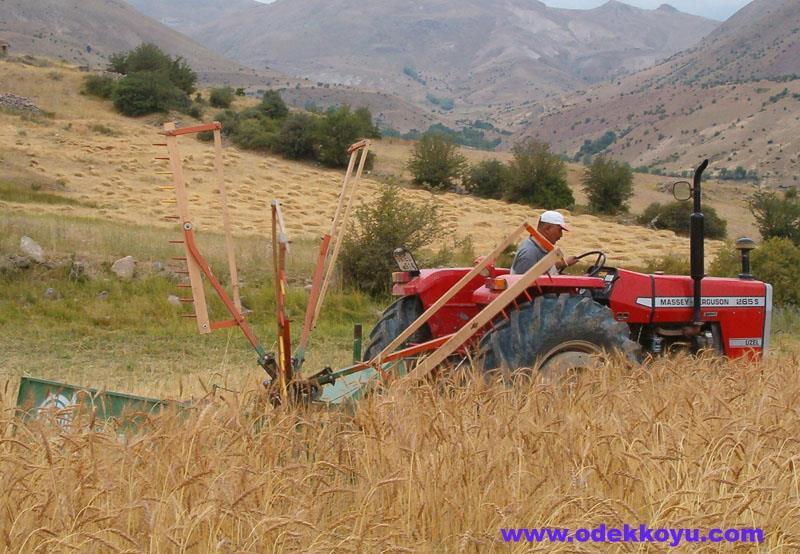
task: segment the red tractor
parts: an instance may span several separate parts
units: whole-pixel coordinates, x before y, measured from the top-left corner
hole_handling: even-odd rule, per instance
[[[772,286],[753,279],[749,272],[749,251],[754,245],[748,238],[738,241],[737,246],[742,252],[742,273],[738,279],[706,277],[704,273],[703,218],[700,202],[701,176],[707,165],[706,160],[695,172],[693,185],[682,183],[694,198],[694,211],[691,216],[691,276],[650,275],[607,266],[605,253],[595,251],[583,254],[578,258],[595,257],[586,275],[541,275],[487,324],[480,327],[459,351],[477,353],[477,362],[484,370],[537,368],[547,375],[585,366],[588,356],[601,352],[619,351],[629,358],[638,360],[646,353],[657,355],[681,348],[693,353],[703,349],[711,349],[729,357],[758,356],[765,352],[769,343],[772,306]],[[372,331],[364,360],[375,360],[384,349],[470,271],[470,269],[417,269],[404,251],[395,254],[404,258],[405,270],[393,275],[393,294],[399,297],[386,311]],[[452,336],[503,292],[512,288],[523,276],[509,274],[509,270],[488,265],[408,338],[403,345],[428,344],[440,337]]]

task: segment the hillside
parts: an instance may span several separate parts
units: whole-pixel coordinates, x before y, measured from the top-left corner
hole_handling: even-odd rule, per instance
[[[171,1],[155,0],[126,0],[139,11],[156,20],[184,34],[189,34],[196,31],[203,26],[221,17],[244,11],[258,5],[256,0],[192,0]]]
[[[733,170],[738,166],[757,173],[766,184],[797,185],[800,160],[797,155],[797,137],[800,133],[800,80],[786,80],[792,75],[800,75],[797,34],[800,27],[800,3],[787,0],[759,0],[742,9],[699,46],[654,67],[623,79],[619,83],[599,86],[565,100],[561,106],[537,118],[530,113],[518,112],[516,121],[522,130],[516,138],[533,137],[549,141],[557,151],[575,154],[584,142],[596,140],[611,130],[618,138],[605,152],[636,166],[646,166],[664,171],[681,172],[691,168],[701,157],[710,157],[713,168]]]
[[[391,92],[445,118],[498,116],[514,105],[534,105],[591,83],[646,67],[697,41],[717,26],[716,22],[678,12],[667,6],[654,10],[643,10],[613,0],[594,10],[568,10],[551,8],[538,1],[508,0],[500,3],[487,0],[437,0],[426,2],[378,0],[364,4],[349,0],[293,0],[260,5],[242,13],[226,15],[193,34],[224,55],[252,67],[270,66],[287,73],[326,83],[341,83]]]
[[[53,79],[54,70],[0,62],[0,80],[8,84],[8,91],[30,98],[43,109],[54,112],[54,117],[31,120],[0,112],[0,154],[4,160],[3,172],[21,175],[25,180],[35,175],[45,188],[74,202],[70,204],[40,204],[7,199],[0,201],[0,210],[10,213],[46,213],[95,218],[106,221],[138,223],[170,228],[161,218],[172,211],[160,202],[168,197],[156,188],[165,181],[153,157],[164,154],[151,144],[157,140],[159,118],[127,119],[114,114],[107,103],[75,94],[82,74],[67,68],[58,69],[59,78]],[[327,229],[335,204],[342,172],[237,150],[226,148],[226,176],[234,186],[230,196],[237,235],[264,235],[264,211],[274,197],[283,200],[288,230],[293,239],[316,238]],[[606,250],[614,264],[639,266],[646,258],[667,253],[686,254],[689,242],[667,231],[656,231],[604,221],[592,216],[572,216],[573,232],[563,239],[567,251],[582,251],[598,248]],[[477,254],[487,250],[523,219],[535,219],[535,211],[524,206],[451,194],[434,194],[416,189],[403,189],[404,196],[418,202],[436,203],[456,237],[472,237]],[[210,163],[211,152],[206,145],[190,140],[182,142],[198,224],[201,229],[220,229],[220,214],[213,204],[215,198]],[[408,155],[407,147],[390,141],[377,144],[378,161],[375,173],[395,174]],[[745,220],[741,195],[725,189],[717,189],[719,198],[727,198],[734,213],[730,220]],[[645,198],[669,199],[649,177],[637,184]],[[365,179],[362,196],[366,202],[377,193],[378,181]],[[709,242],[708,251],[712,256],[720,244]]]
[[[75,64],[96,67],[104,66],[109,55],[131,49],[143,42],[152,42],[173,56],[182,56],[197,71],[204,75],[228,75],[240,72],[250,72],[175,31],[142,14],[121,0],[86,0],[65,2],[58,0],[4,0],[0,5],[0,39],[10,43],[11,52],[39,55],[61,59]]]
[[[697,46],[679,54],[664,64],[665,74],[661,82],[683,81],[687,83],[714,84],[763,80],[788,80],[800,78],[800,4],[793,0],[754,0],[735,14],[721,26],[701,41]]]

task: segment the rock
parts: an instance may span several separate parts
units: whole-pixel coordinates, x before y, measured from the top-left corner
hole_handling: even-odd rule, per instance
[[[10,255],[10,260],[16,268],[21,269],[27,269],[31,266],[31,262],[30,258],[23,256]]]
[[[119,278],[128,280],[133,278],[135,272],[136,260],[131,256],[126,256],[126,257],[119,259],[112,264],[111,271],[116,274]]]
[[[174,306],[179,307],[183,306],[178,296],[172,294],[167,297],[167,301]]]
[[[102,301],[106,301],[109,297],[109,295],[108,291],[101,291],[98,295],[98,299]]]
[[[50,287],[45,290],[44,295],[45,298],[51,300],[55,300],[61,298],[61,294],[55,289],[51,287]]]
[[[163,272],[165,269],[163,262],[159,261],[154,261],[152,264],[152,271],[155,272]]]
[[[312,289],[313,288],[312,285],[308,284],[310,285],[305,285],[304,288],[307,292],[310,292]]]
[[[23,253],[38,263],[44,263],[45,259],[44,252],[41,246],[31,238],[24,235],[20,240],[20,248]]]
[[[42,114],[43,112],[36,106],[33,103],[30,99],[9,93],[0,94],[0,106],[16,112],[29,112],[35,114]]]

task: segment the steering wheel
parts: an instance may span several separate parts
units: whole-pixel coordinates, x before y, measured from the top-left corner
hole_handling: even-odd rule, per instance
[[[576,261],[593,255],[597,257],[589,268],[586,275],[590,277],[596,276],[602,269],[605,265],[606,261],[606,255],[601,251],[589,251],[577,256],[576,257]],[[567,266],[566,266],[558,271],[559,275],[563,273]]]

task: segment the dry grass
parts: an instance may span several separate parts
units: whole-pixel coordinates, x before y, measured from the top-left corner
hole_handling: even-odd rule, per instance
[[[112,112],[108,103],[77,94],[82,74],[64,67],[62,81],[53,81],[46,76],[49,70],[0,62],[0,78],[7,79],[13,93],[29,97],[44,109],[56,111],[54,119],[39,123],[0,113],[0,155],[11,170],[27,172],[50,181],[63,183],[63,197],[97,206],[33,204],[0,200],[0,209],[17,214],[39,213],[92,218],[118,223],[137,223],[170,228],[161,218],[174,212],[174,206],[162,204],[171,194],[156,189],[170,180],[152,158],[165,155],[164,148],[151,146],[159,140],[158,116],[140,119],[122,118]],[[239,236],[267,234],[269,227],[269,202],[275,198],[282,200],[288,228],[291,238],[317,238],[328,229],[335,207],[343,172],[240,151],[230,147],[225,149],[225,168],[235,232]],[[621,225],[589,216],[573,216],[574,231],[563,239],[564,249],[575,253],[604,247],[612,264],[640,267],[646,258],[664,253],[687,254],[689,241],[667,231],[657,232],[639,227]],[[402,194],[413,201],[438,205],[445,221],[455,237],[471,236],[478,254],[491,248],[524,219],[535,220],[537,212],[525,206],[450,194],[433,194],[422,190],[404,189]],[[195,222],[200,230],[221,230],[221,218],[213,175],[212,153],[209,145],[186,138],[181,143]],[[389,141],[377,145],[380,173],[401,171],[409,149],[406,143]],[[379,182],[365,178],[360,198],[367,203],[377,194]],[[710,260],[721,244],[710,241],[706,249]],[[118,137],[94,131],[99,124],[114,130]],[[473,161],[492,154],[470,151]]]
[[[655,527],[763,527],[766,551],[800,547],[797,451],[800,422],[796,408],[800,385],[800,366],[795,357],[784,357],[767,364],[684,359],[661,361],[640,369],[598,368],[569,390],[534,384],[509,388],[476,380],[466,385],[424,385],[404,394],[391,390],[361,403],[352,416],[339,411],[264,408],[251,396],[228,395],[193,409],[185,419],[170,414],[151,420],[141,435],[121,437],[111,429],[61,429],[41,422],[20,426],[9,436],[14,421],[7,410],[0,418],[6,440],[0,443],[0,484],[4,492],[0,514],[0,544],[9,551],[154,551],[225,552],[445,552],[526,551],[527,545],[507,546],[500,541],[500,527],[646,524]]]

